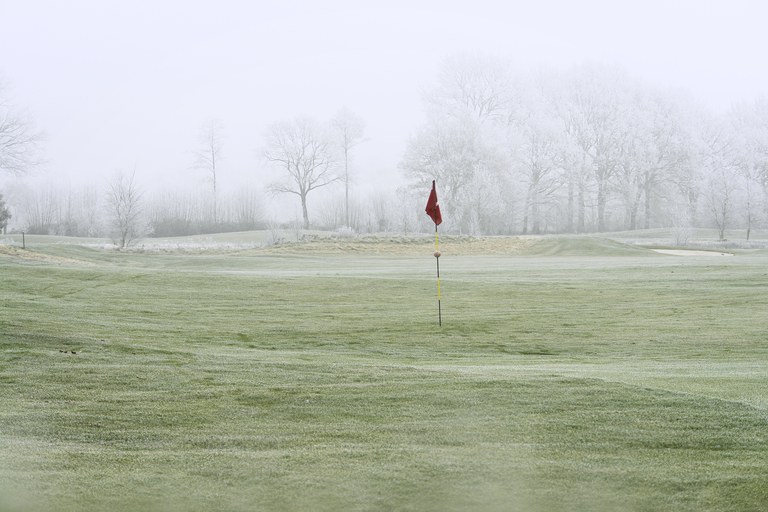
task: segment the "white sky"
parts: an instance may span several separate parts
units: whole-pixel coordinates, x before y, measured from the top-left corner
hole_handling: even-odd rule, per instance
[[[28,109],[47,136],[45,179],[77,184],[109,179],[117,170],[133,170],[146,182],[151,178],[165,186],[177,179],[204,187],[202,171],[189,169],[202,122],[214,116],[224,124],[224,149],[219,171],[224,184],[261,184],[272,180],[258,157],[267,125],[302,115],[325,121],[344,105],[366,120],[368,142],[361,146],[354,162],[360,188],[400,180],[398,164],[407,140],[422,122],[421,93],[432,85],[445,58],[460,53],[509,57],[525,71],[536,64],[561,69],[590,60],[621,65],[631,74],[653,84],[685,89],[715,110],[725,110],[730,104],[768,93],[768,67],[763,53],[768,46],[768,2],[741,0],[616,0],[406,1],[320,0],[239,1],[235,0],[0,0],[0,71],[16,103]]]

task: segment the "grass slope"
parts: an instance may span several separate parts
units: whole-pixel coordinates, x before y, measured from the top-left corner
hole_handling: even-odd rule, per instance
[[[475,241],[502,247],[494,256],[472,256],[476,249],[466,241],[453,257],[448,239],[441,262],[444,326],[436,327],[434,261],[425,242],[426,256],[412,256],[396,248],[364,252],[336,247],[322,254],[304,250],[190,254],[133,254],[54,244],[37,251],[0,250],[2,308],[0,318],[0,510],[692,510],[763,510],[768,500],[768,348],[765,344],[768,273],[764,255],[738,255],[728,259],[652,256],[597,241],[545,239],[524,242],[529,258],[505,255],[520,239]]]

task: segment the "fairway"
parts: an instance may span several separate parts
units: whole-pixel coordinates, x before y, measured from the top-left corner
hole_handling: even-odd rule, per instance
[[[765,511],[768,501],[768,252],[736,250],[731,257],[665,254],[600,238],[447,239],[441,243],[442,327],[437,326],[435,263],[429,239],[312,243],[266,248],[228,246],[217,250],[164,249],[121,252],[40,238],[25,248],[0,244],[0,511],[207,511],[211,510],[494,511]]]

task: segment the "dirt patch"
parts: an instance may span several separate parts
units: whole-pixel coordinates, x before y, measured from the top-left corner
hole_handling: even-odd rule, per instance
[[[399,255],[416,255],[434,252],[435,239],[432,235],[421,237],[365,237],[345,239],[319,239],[273,245],[247,252],[262,253],[326,254],[331,253],[365,254],[378,255],[386,254]],[[445,255],[483,255],[523,254],[529,251],[537,242],[534,238],[520,237],[475,237],[441,236],[439,240],[440,251]]]
[[[27,263],[42,263],[87,265],[88,263],[81,260],[46,254],[27,249],[23,249],[16,246],[4,245],[0,244],[0,257],[7,257]]]

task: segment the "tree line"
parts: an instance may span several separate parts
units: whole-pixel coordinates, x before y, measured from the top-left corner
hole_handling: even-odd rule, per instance
[[[425,95],[427,121],[410,140],[400,167],[423,190],[435,178],[442,187],[446,229],[464,233],[578,233],[644,229],[656,227],[717,227],[722,239],[726,229],[762,227],[768,217],[768,101],[764,98],[734,106],[721,116],[695,103],[687,94],[646,84],[617,67],[593,64],[580,65],[564,72],[534,71],[519,73],[500,60],[456,57],[447,62],[434,88]]]
[[[266,130],[262,151],[263,161],[281,171],[281,178],[260,189],[243,187],[234,192],[222,193],[219,186],[220,162],[225,158],[223,124],[212,118],[202,124],[189,168],[200,172],[205,180],[193,191],[170,190],[146,193],[136,179],[135,172],[116,172],[102,188],[91,186],[77,190],[50,184],[35,189],[18,184],[11,190],[15,205],[15,213],[22,221],[19,230],[28,233],[88,237],[111,237],[118,247],[124,247],[141,237],[163,237],[278,228],[303,229],[345,229],[349,232],[413,231],[419,227],[411,210],[419,210],[403,190],[392,192],[375,191],[368,198],[350,196],[353,150],[364,141],[365,123],[349,109],[343,108],[325,124],[306,117],[274,123]],[[301,218],[276,221],[265,217],[263,205],[263,190],[269,193],[296,195],[301,205]],[[345,188],[343,197],[331,196],[314,205],[312,223],[309,214],[309,196],[318,189],[340,184]],[[0,229],[4,228],[11,216],[0,193]],[[14,174],[23,174],[36,165],[30,161],[12,170]],[[410,203],[402,208],[403,200]]]
[[[437,180],[446,232],[469,234],[581,233],[670,227],[683,234],[691,227],[715,227],[723,239],[726,229],[746,228],[747,235],[768,221],[768,99],[736,104],[726,114],[715,113],[692,100],[688,94],[644,83],[615,66],[584,64],[565,71],[516,70],[504,60],[458,56],[447,60],[434,84],[424,95],[425,121],[409,139],[399,166],[407,186],[372,192],[365,198],[350,192],[357,148],[366,141],[364,121],[346,108],[326,123],[303,117],[270,124],[262,139],[261,161],[279,172],[281,179],[263,186],[268,193],[296,196],[302,217],[282,221],[298,228],[342,229],[358,232],[429,230],[422,204],[432,179]],[[218,185],[224,146],[223,124],[211,119],[202,124],[191,167],[201,171],[209,184],[193,192],[169,191],[146,195],[131,174],[117,173],[104,190],[63,191],[50,188],[13,192],[14,215],[22,218],[26,232],[82,236],[112,236],[120,246],[140,236],[169,236],[260,229],[276,224],[264,216],[261,189],[223,194]],[[3,99],[0,90],[0,170],[20,175],[40,162],[40,136],[28,120]],[[7,225],[11,212],[0,195],[0,229]],[[316,191],[334,186],[340,193],[317,200]]]
[[[218,195],[215,219],[213,197],[209,190],[144,192],[132,174],[118,173],[101,189],[94,187],[72,188],[50,185],[39,188],[12,188],[17,205],[13,213],[24,221],[16,230],[32,234],[106,238],[112,238],[117,246],[123,246],[143,237],[167,237],[269,229],[304,229],[305,223],[302,217],[277,220],[268,217],[264,211],[262,189],[246,188]],[[404,188],[397,191],[373,192],[362,197],[346,199],[343,195],[334,195],[316,202],[311,227],[321,230],[346,230],[350,233],[404,232],[411,233],[425,229],[420,221],[421,201]],[[0,193],[0,233],[8,222],[11,213]]]

